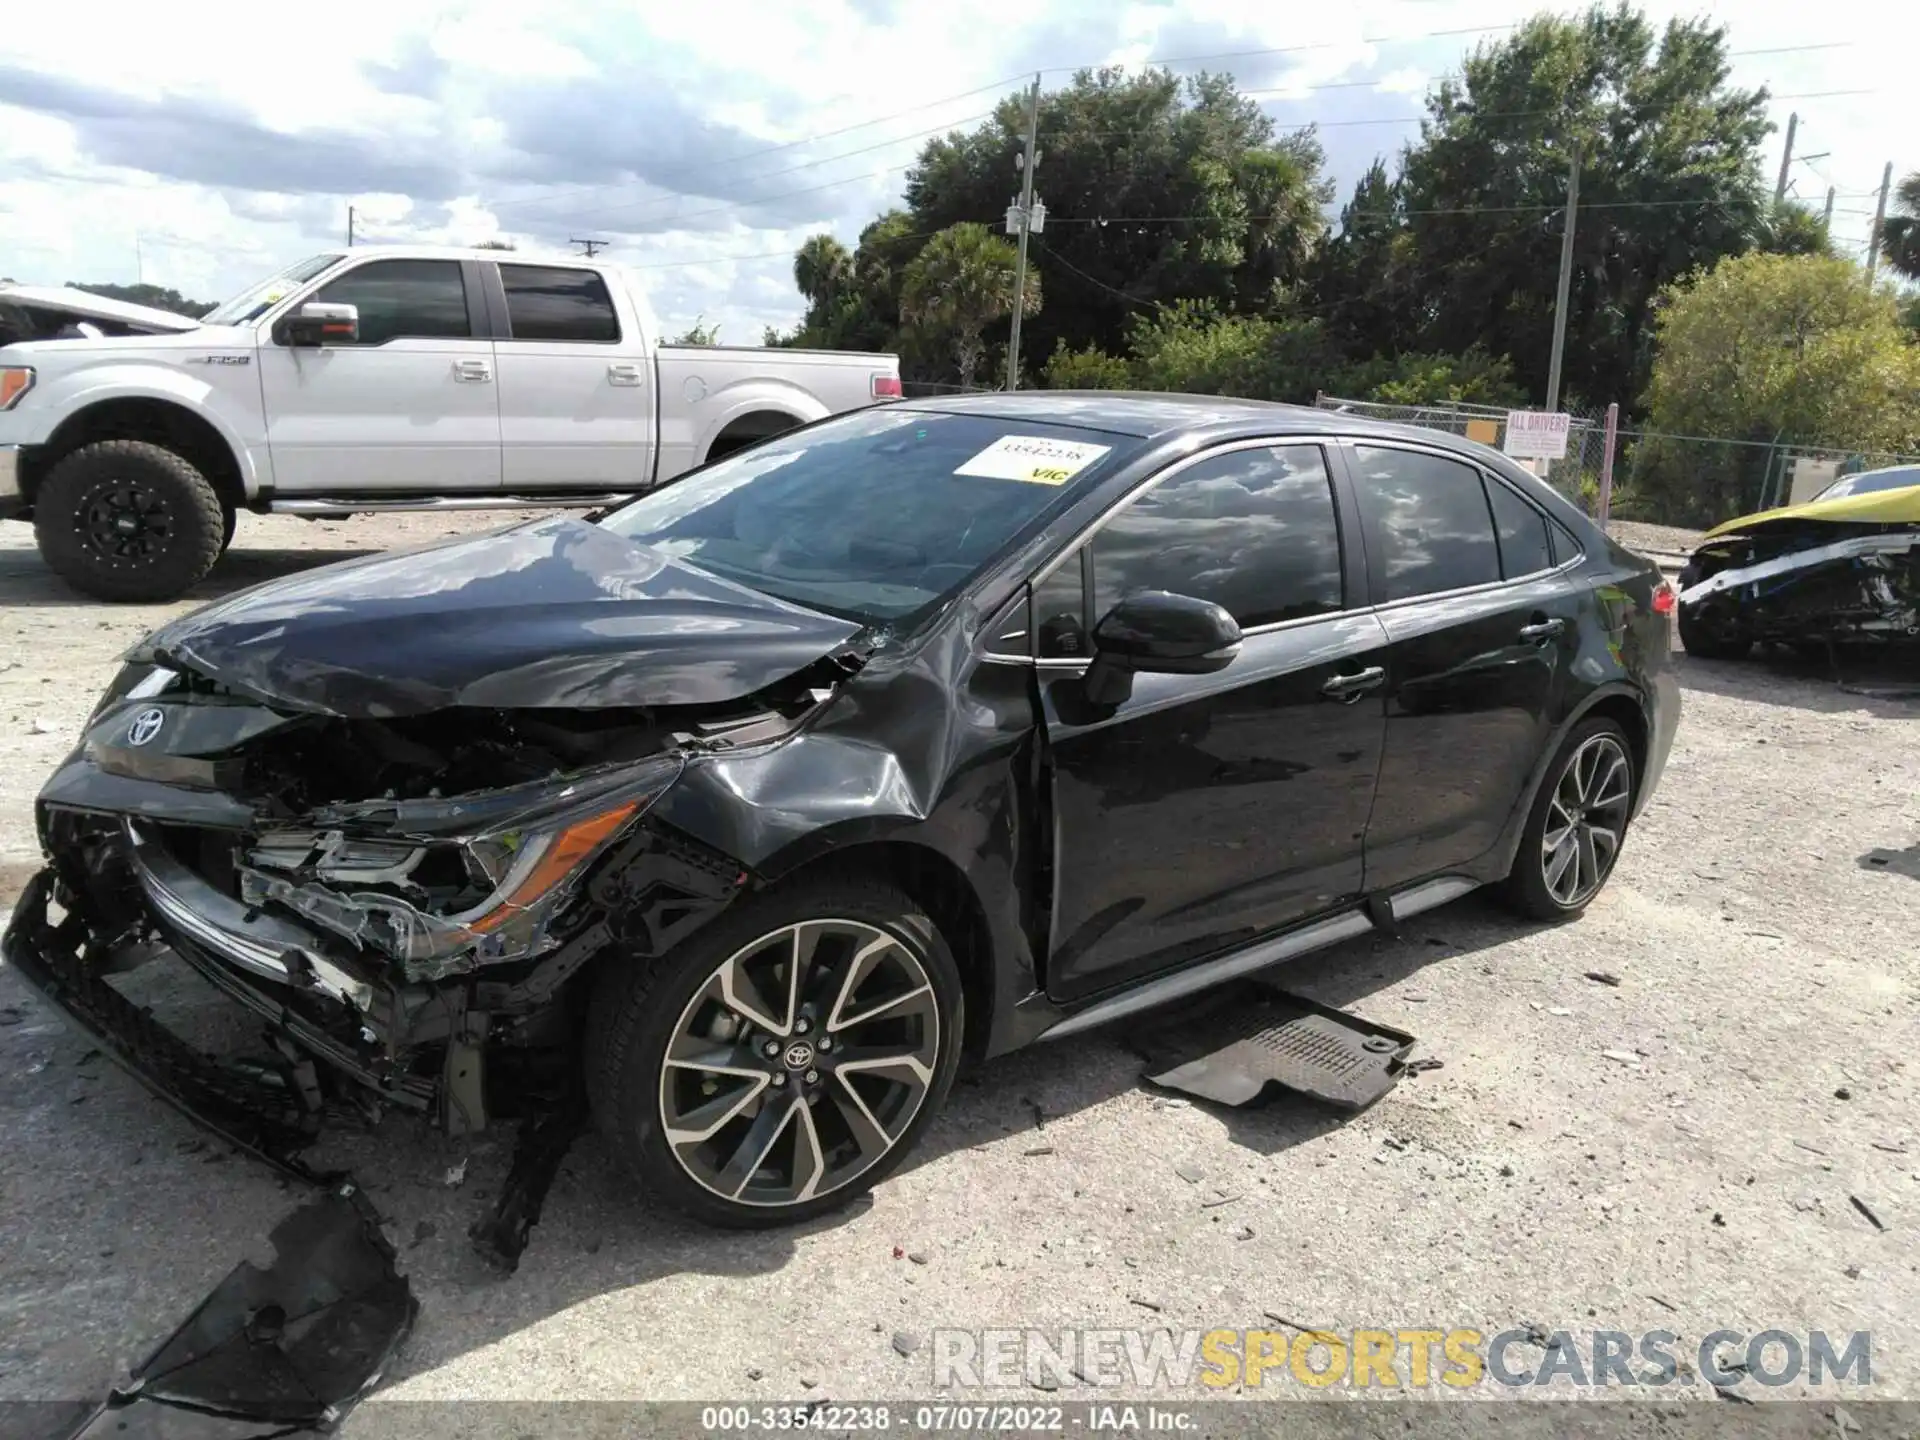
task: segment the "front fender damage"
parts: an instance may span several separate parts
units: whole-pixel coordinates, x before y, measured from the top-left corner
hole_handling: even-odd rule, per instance
[[[233,1145],[311,1184],[338,1180],[306,1158],[327,1127],[408,1111],[457,1136],[517,1122],[520,1147],[492,1208],[471,1227],[476,1249],[507,1270],[516,1265],[562,1157],[585,1117],[577,1043],[595,965],[646,963],[709,922],[757,879],[750,869],[651,813],[691,764],[786,737],[831,691],[811,690],[726,715],[451,714],[404,722],[287,715],[284,725],[234,717],[254,702],[191,683],[149,685],[103,704],[83,745],[42,792],[38,822],[50,865],[28,887],[0,946],[22,975],[110,1056],[168,1102]],[[128,1000],[111,981],[122,971],[151,962],[178,963],[252,1014],[260,1028],[258,1049],[217,1059]],[[128,744],[134,718],[159,710],[159,741]]]

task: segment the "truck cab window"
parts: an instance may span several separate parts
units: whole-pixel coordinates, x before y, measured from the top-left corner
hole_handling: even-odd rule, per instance
[[[620,340],[620,327],[612,301],[601,275],[594,271],[574,268],[501,264],[499,271],[506,298],[512,340],[614,344]]]
[[[461,266],[456,261],[396,259],[370,262],[324,286],[312,299],[326,303],[353,304],[359,312],[359,346],[377,346],[401,338],[473,338]]]

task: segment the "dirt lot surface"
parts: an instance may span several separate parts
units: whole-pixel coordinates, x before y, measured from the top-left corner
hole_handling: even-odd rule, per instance
[[[380,1398],[845,1398],[929,1394],[934,1327],[1474,1327],[1677,1332],[1684,1359],[1711,1330],[1872,1331],[1873,1395],[1920,1397],[1920,797],[1919,703],[1845,693],[1820,677],[1682,660],[1686,711],[1668,774],[1607,891],[1578,924],[1529,929],[1476,897],[1416,919],[1403,939],[1357,942],[1291,967],[1288,984],[1420,1037],[1420,1053],[1442,1061],[1355,1118],[1287,1098],[1244,1112],[1181,1102],[1145,1088],[1123,1033],[1103,1032],[1032,1049],[967,1075],[915,1161],[861,1209],[799,1230],[734,1236],[699,1230],[631,1197],[592,1140],[571,1155],[517,1277],[496,1279],[469,1254],[463,1233],[505,1171],[508,1137],[454,1143],[402,1123],[329,1141],[317,1160],[351,1165],[387,1214],[422,1302],[422,1321]],[[94,1395],[165,1334],[298,1197],[257,1164],[222,1152],[118,1073],[10,975],[0,978],[0,1399]],[[111,609],[68,595],[41,569],[24,526],[0,526],[0,871],[15,887],[33,863],[30,796],[68,746],[121,651],[173,608]],[[376,546],[434,538],[449,522],[248,520],[206,593]],[[1264,1393],[1308,1393],[1272,1377]]]

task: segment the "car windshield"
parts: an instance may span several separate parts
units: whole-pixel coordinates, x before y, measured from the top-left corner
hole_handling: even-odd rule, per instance
[[[760,591],[865,624],[907,622],[960,589],[1010,543],[1046,518],[1072,487],[1121,461],[1139,442],[1130,437],[1069,426],[885,406],[862,411],[767,442],[633,502],[602,522],[618,534]]]
[[[337,252],[310,257],[254,285],[220,305],[203,317],[200,323],[208,325],[233,325],[244,324],[258,317],[293,290],[318,276],[343,258]]]
[[[1831,500],[1916,486],[1920,486],[1920,466],[1909,466],[1861,473],[1840,478],[1818,493],[1814,498],[1818,500]]]

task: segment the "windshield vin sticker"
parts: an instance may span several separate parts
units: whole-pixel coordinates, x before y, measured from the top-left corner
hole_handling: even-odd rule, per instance
[[[1009,435],[1001,438],[954,470],[955,475],[1012,480],[1054,486],[1061,485],[1108,453],[1111,447],[1035,436]]]

